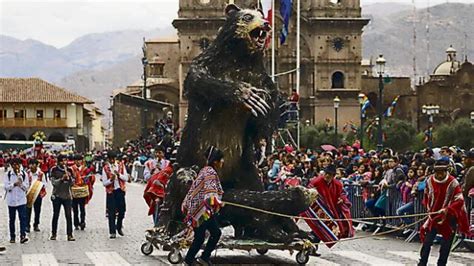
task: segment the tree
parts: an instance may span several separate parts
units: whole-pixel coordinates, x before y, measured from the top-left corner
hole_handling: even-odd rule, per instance
[[[314,149],[319,147],[324,144],[330,144],[334,145],[335,135],[334,128],[326,126],[326,125],[321,123],[316,125],[302,127],[301,132],[300,138],[301,146]],[[338,134],[338,138],[337,140],[338,144],[343,143],[343,136],[340,134]]]
[[[384,146],[400,152],[404,151],[409,150],[416,140],[416,130],[409,122],[402,120],[393,118],[389,118],[384,121],[383,129],[384,139]],[[374,125],[372,136],[370,140],[370,144],[373,145],[377,143],[377,129]]]
[[[450,146],[454,145],[462,148],[467,149],[474,147],[474,127],[472,127],[470,120],[466,118],[460,118],[450,125],[444,124],[434,128],[434,142],[435,146]]]

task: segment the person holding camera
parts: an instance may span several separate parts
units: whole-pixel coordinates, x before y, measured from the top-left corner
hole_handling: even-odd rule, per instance
[[[66,222],[67,240],[70,241],[75,241],[75,238],[73,237],[72,222],[72,195],[71,188],[75,182],[73,173],[71,169],[67,165],[67,155],[60,154],[57,159],[57,165],[52,168],[50,174],[51,178],[51,182],[53,186],[53,190],[51,198],[53,206],[52,233],[50,240],[57,240],[57,231],[59,215],[60,215],[61,205],[64,209]]]
[[[6,193],[6,197],[9,213],[10,243],[15,243],[16,239],[15,232],[15,227],[16,213],[18,213],[20,224],[20,243],[25,243],[29,240],[26,235],[27,227],[27,212],[26,208],[27,200],[26,195],[30,184],[25,171],[21,169],[21,160],[18,158],[13,158],[10,163],[12,167],[12,169],[6,172],[4,177],[4,181]]]

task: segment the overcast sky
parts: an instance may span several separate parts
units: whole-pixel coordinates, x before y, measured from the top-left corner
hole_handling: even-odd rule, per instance
[[[160,28],[168,26],[177,15],[178,0],[69,0],[0,0],[0,33],[20,39],[32,38],[57,47],[63,47],[79,36],[91,33],[130,29],[143,29]],[[448,2],[455,2],[474,3],[474,0],[414,0],[418,7],[426,7],[428,1],[432,5]],[[413,0],[361,0],[363,5],[379,2],[394,2],[411,4]]]

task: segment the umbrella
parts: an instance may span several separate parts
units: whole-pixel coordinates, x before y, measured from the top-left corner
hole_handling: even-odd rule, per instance
[[[333,145],[327,144],[325,145],[321,145],[321,148],[325,151],[331,151],[336,149]]]

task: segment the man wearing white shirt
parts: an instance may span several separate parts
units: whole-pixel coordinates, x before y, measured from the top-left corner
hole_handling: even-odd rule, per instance
[[[110,239],[116,238],[116,233],[122,236],[125,236],[122,230],[126,207],[125,196],[126,186],[126,182],[129,182],[129,176],[123,163],[119,161],[116,161],[117,154],[110,150],[107,155],[109,161],[104,165],[102,173],[102,181],[106,191],[106,205],[108,217]]]
[[[33,226],[35,233],[40,231],[39,227],[41,214],[42,200],[46,195],[46,188],[47,182],[45,174],[42,172],[38,166],[39,162],[35,159],[31,159],[29,162],[29,166],[30,168],[27,173],[28,179],[30,186],[34,182],[38,180],[42,183],[42,187],[38,196],[33,204],[33,208],[27,208],[27,215],[28,219],[27,230],[29,232],[30,225],[31,219],[32,209],[34,209],[34,213],[35,217],[34,221]]]
[[[16,239],[15,231],[15,227],[16,213],[18,212],[20,223],[20,243],[25,243],[29,240],[26,235],[27,223],[27,217],[26,204],[27,202],[26,195],[29,185],[28,179],[25,171],[21,170],[21,161],[18,157],[11,160],[11,169],[6,172],[4,177],[4,181],[6,193],[6,199],[9,211],[9,219],[10,239],[10,243],[15,243]]]
[[[168,166],[170,162],[165,157],[164,149],[162,146],[158,146],[155,151],[155,157],[154,159],[150,158],[147,162],[145,162],[144,176],[144,180],[147,181],[155,174],[159,172]]]

